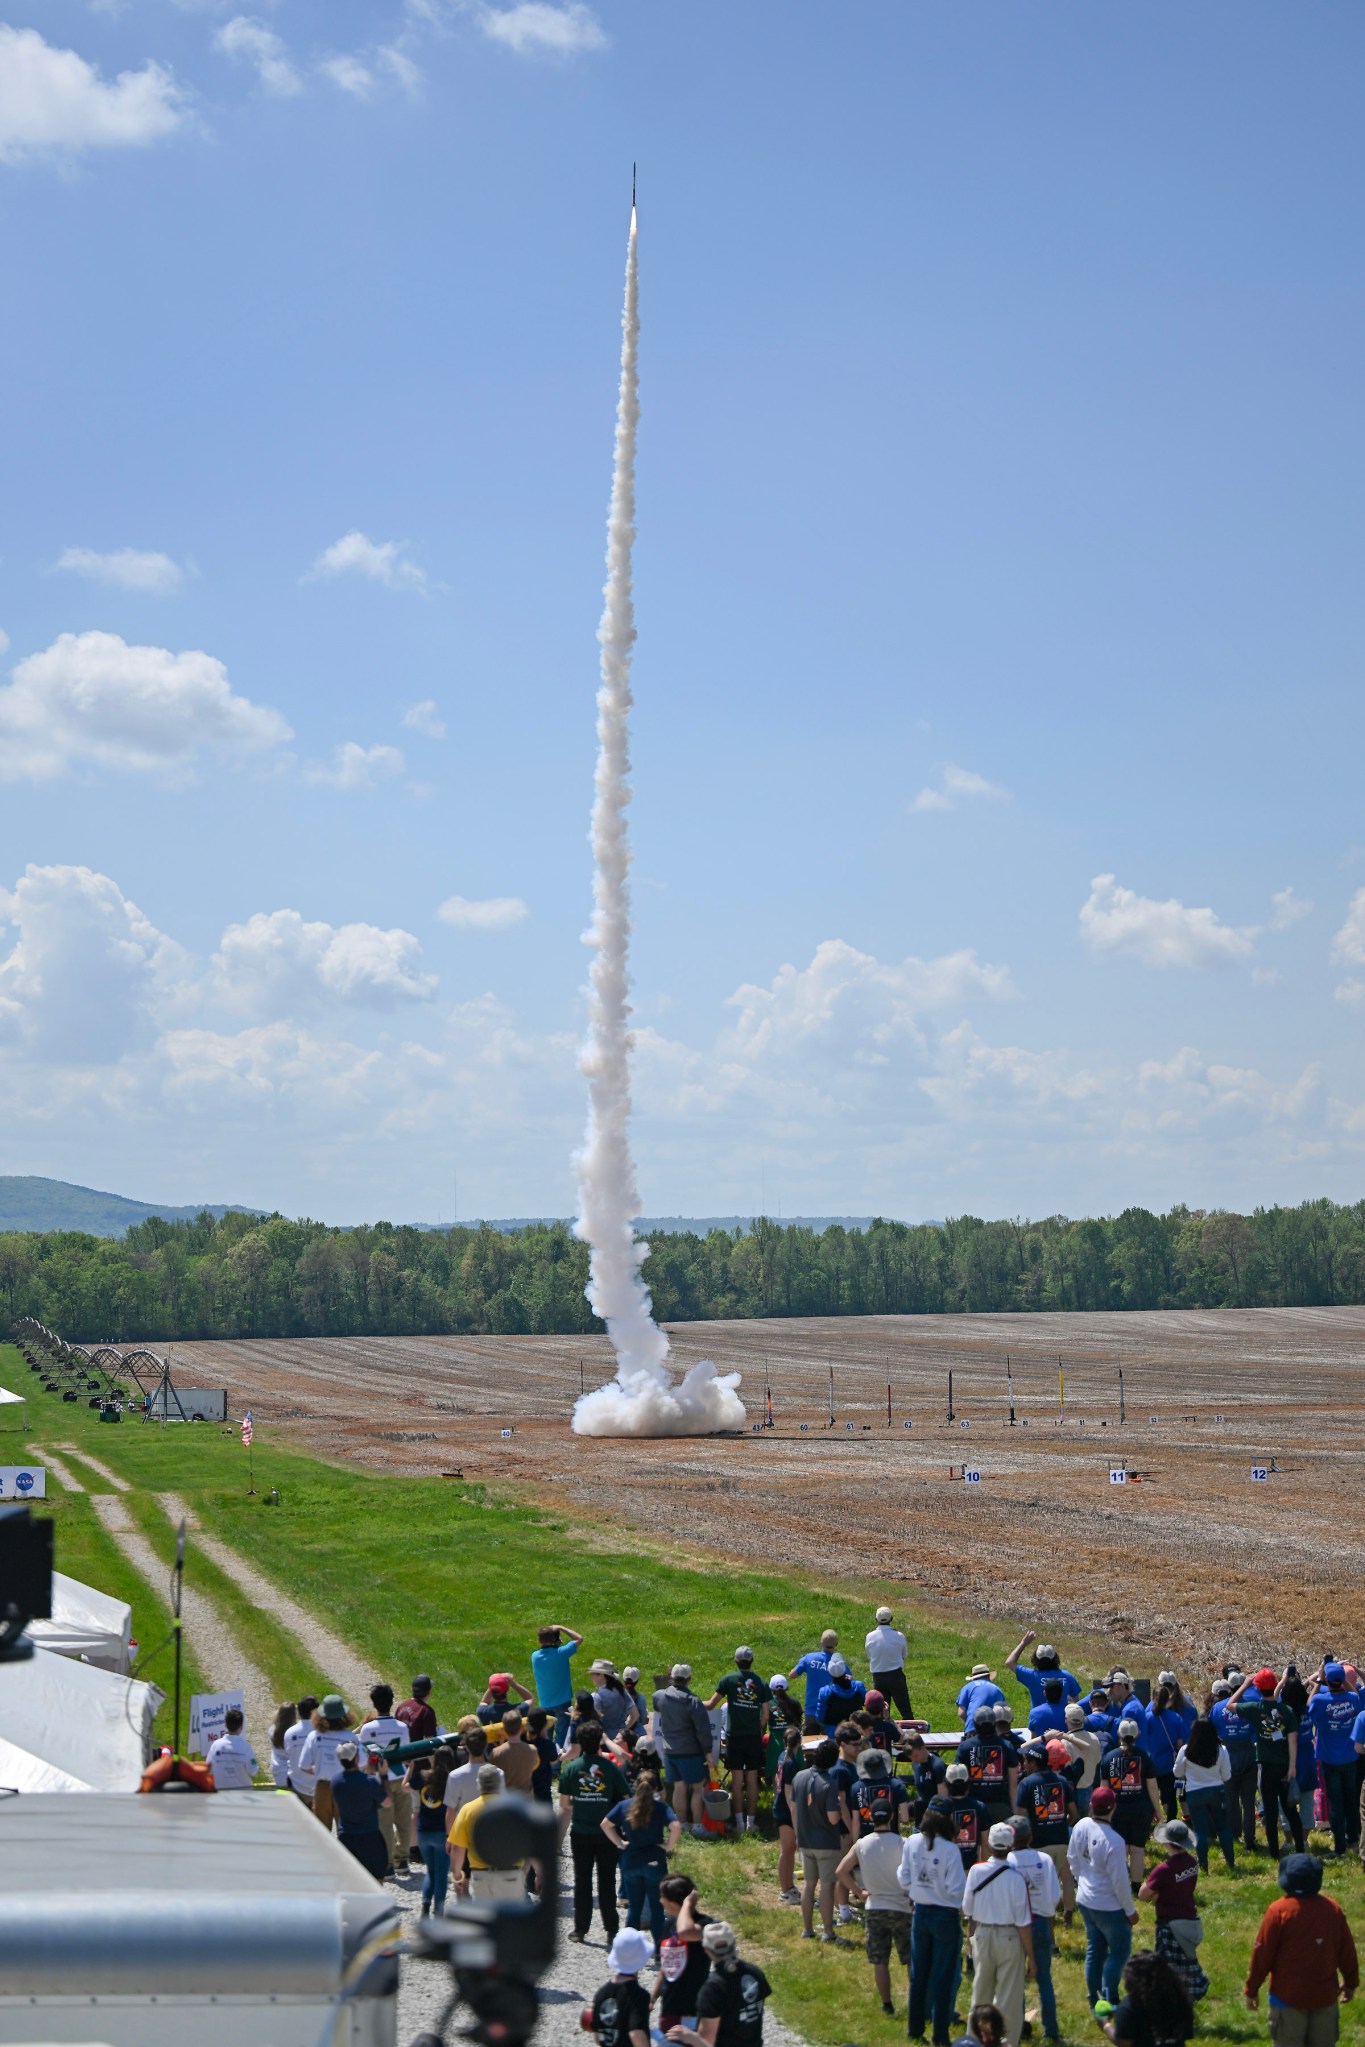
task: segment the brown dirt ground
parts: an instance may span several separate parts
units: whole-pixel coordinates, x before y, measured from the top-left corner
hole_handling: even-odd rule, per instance
[[[468,1480],[511,1483],[576,1515],[622,1522],[769,1567],[783,1557],[812,1574],[900,1582],[979,1614],[1028,1617],[1050,1629],[1163,1650],[1182,1663],[1294,1655],[1311,1669],[1324,1649],[1365,1656],[1365,1487],[1365,1308],[1034,1316],[922,1317],[686,1324],[670,1331],[679,1368],[705,1356],[741,1373],[751,1422],[761,1422],[770,1386],[776,1427],[734,1437],[663,1441],[575,1438],[568,1424],[575,1396],[612,1375],[606,1339],[531,1337],[265,1340],[174,1345],[180,1383],[229,1387],[230,1403],[312,1451],[415,1475],[457,1470]],[[1017,1426],[1008,1426],[1005,1354],[1012,1362]],[[1121,1460],[1142,1480],[1118,1488],[1108,1474]],[[1065,1367],[1066,1419],[1058,1421],[1058,1357]],[[966,1461],[982,1473],[976,1486],[949,1476]],[[956,1421],[947,1425],[947,1371],[952,1370]],[[1127,1422],[1119,1425],[1118,1367],[1123,1367]],[[736,1515],[728,1498],[742,1478],[746,1510]],[[1266,1483],[1251,1481],[1251,1466],[1276,1463]],[[836,1422],[828,1427],[830,1365]]]

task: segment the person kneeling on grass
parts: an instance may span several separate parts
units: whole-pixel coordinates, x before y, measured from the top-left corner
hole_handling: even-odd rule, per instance
[[[627,1928],[614,1936],[608,1958],[614,1973],[609,1981],[596,1991],[590,2014],[585,2014],[586,2024],[603,2047],[649,2047],[649,1993],[637,1978],[640,1970],[649,1965],[652,1952],[650,1938],[637,1928]]]
[[[890,1964],[892,1951],[908,1973],[910,1962],[911,1918],[909,1902],[899,1880],[903,1843],[893,1824],[893,1807],[888,1803],[871,1811],[871,1829],[859,1836],[837,1866],[836,1877],[858,1893],[864,1901],[866,1951],[885,2014],[895,2012],[891,1994]]]
[[[725,1921],[714,1920],[703,1930],[703,1946],[712,1966],[697,1995],[697,2023],[695,2029],[680,2025],[672,2028],[667,2037],[688,2047],[762,2047],[763,2019],[766,1999],[771,1995],[771,1985],[760,1967],[739,1957],[735,1932]]]

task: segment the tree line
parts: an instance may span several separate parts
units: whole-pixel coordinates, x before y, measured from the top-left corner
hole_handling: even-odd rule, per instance
[[[1324,1199],[1241,1214],[1175,1207],[1162,1216],[1138,1207],[1107,1218],[988,1221],[968,1216],[919,1227],[876,1219],[867,1230],[786,1225],[760,1218],[750,1230],[659,1235],[643,1267],[660,1320],[1018,1311],[1337,1305],[1365,1302],[1365,1201],[1343,1206]],[[219,1337],[581,1333],[601,1331],[584,1298],[589,1253],[563,1222],[504,1233],[485,1225],[430,1231],[384,1223],[341,1231],[311,1220],[204,1212],[190,1222],[148,1218],[117,1241],[71,1232],[0,1234],[0,1304],[12,1319],[30,1313],[70,1340],[127,1342]]]

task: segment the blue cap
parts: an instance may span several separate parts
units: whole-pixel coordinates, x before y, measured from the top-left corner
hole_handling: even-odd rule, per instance
[[[1329,1684],[1345,1681],[1346,1672],[1343,1665],[1338,1662],[1329,1662],[1324,1667],[1323,1673],[1324,1679]]]

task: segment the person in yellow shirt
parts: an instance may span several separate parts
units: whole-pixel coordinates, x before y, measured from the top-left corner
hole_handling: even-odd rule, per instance
[[[459,1808],[448,1834],[455,1888],[460,1895],[468,1895],[481,1902],[515,1901],[525,1895],[525,1861],[508,1868],[493,1868],[474,1847],[475,1832],[480,1814],[505,1791],[505,1781],[501,1770],[495,1764],[485,1763],[479,1767],[477,1778],[477,1796]]]

